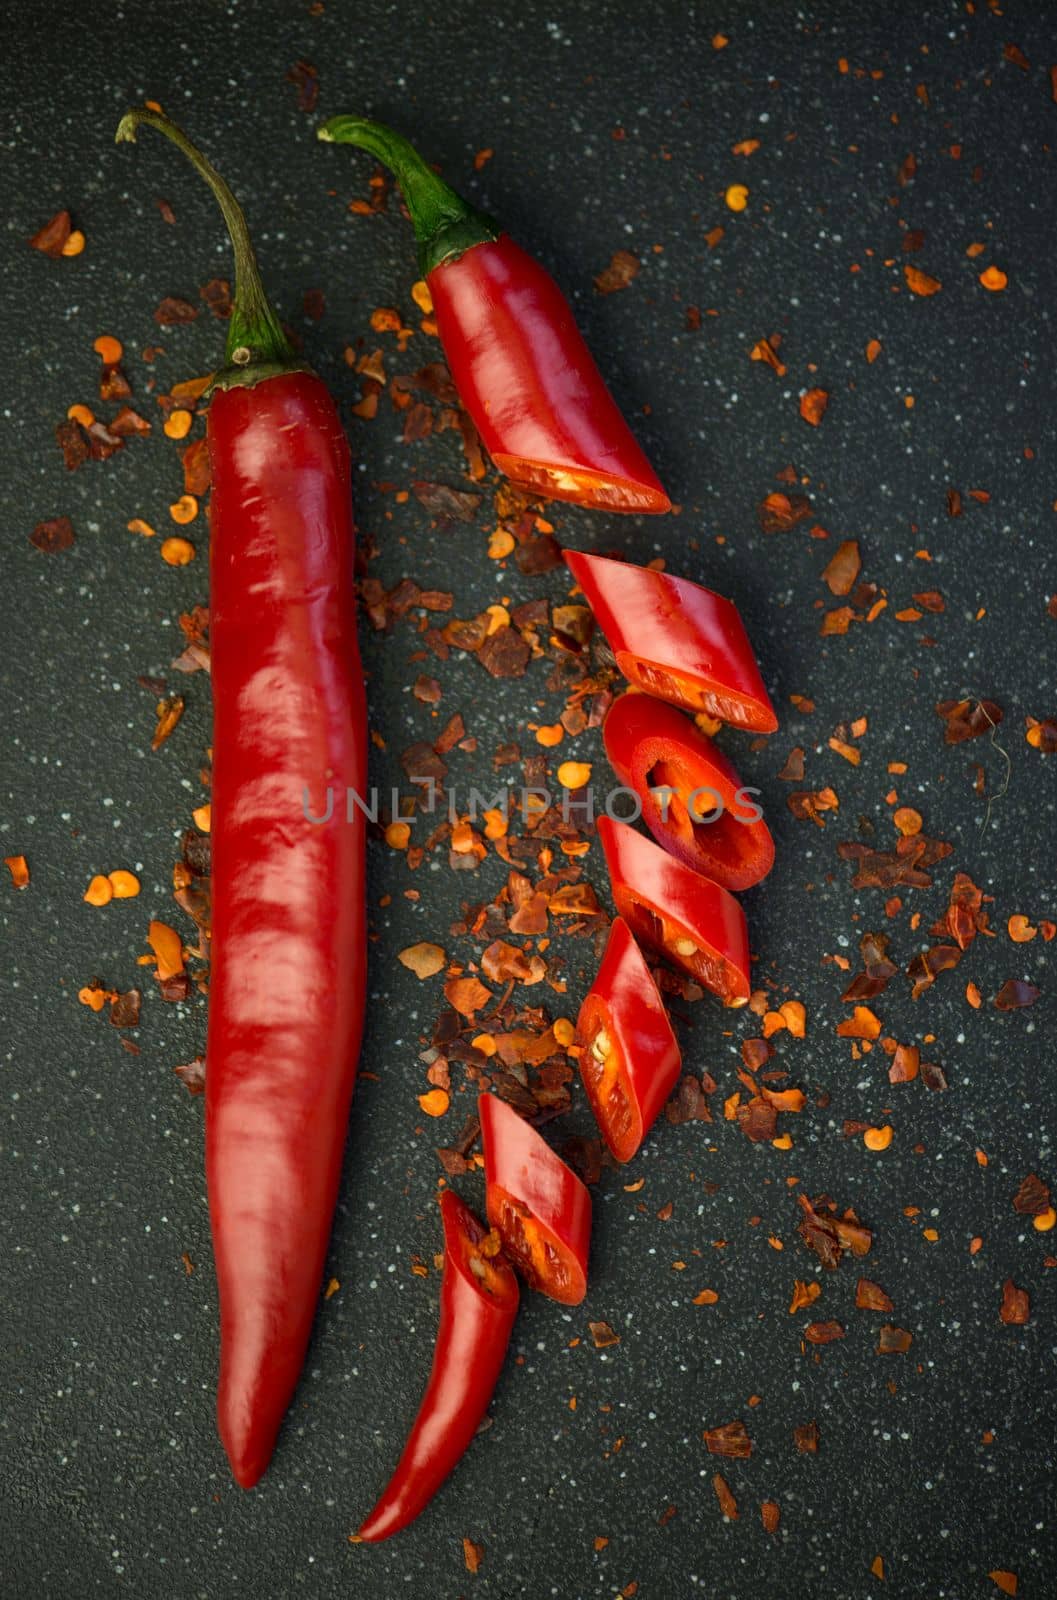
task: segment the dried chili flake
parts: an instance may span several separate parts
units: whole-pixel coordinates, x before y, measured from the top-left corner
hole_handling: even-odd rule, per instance
[[[861,568],[861,559],[858,541],[849,540],[841,543],[837,550],[823,571],[822,578],[835,596],[846,596],[851,592],[858,578]]]
[[[215,278],[200,287],[199,295],[213,316],[220,320],[228,320],[232,313],[231,283],[225,279]]]
[[[71,235],[72,225],[70,212],[64,209],[57,213],[35,234],[27,241],[30,247],[54,259],[62,258]]]
[[[412,491],[416,498],[430,514],[436,517],[449,517],[462,522],[472,522],[481,503],[481,495],[468,491],[458,490],[441,483],[417,481],[412,484]]]
[[[62,453],[66,469],[71,471],[76,469],[89,459],[89,446],[85,431],[76,420],[66,419],[55,428],[56,440]]]
[[[1022,1182],[1012,1202],[1014,1208],[1019,1214],[1035,1216],[1041,1215],[1050,1208],[1050,1188],[1034,1173],[1029,1173]]]
[[[860,1277],[857,1283],[855,1302],[857,1308],[887,1313],[894,1309],[891,1299],[879,1285],[871,1280]]]
[[[878,1339],[877,1354],[899,1353],[904,1354],[908,1352],[913,1342],[913,1335],[906,1330],[889,1324],[883,1324],[878,1332]]]
[[[4,862],[10,873],[13,888],[17,890],[23,889],[29,885],[30,875],[27,861],[25,855],[13,855],[4,857]]]
[[[642,268],[640,261],[632,252],[622,249],[614,253],[608,266],[593,279],[596,292],[605,295],[627,288]]]
[[[788,808],[798,820],[811,820],[819,826],[825,826],[821,813],[838,809],[839,801],[837,793],[829,786],[817,791],[794,791],[787,798]]]
[[[110,1021],[113,1026],[120,1029],[137,1027],[139,1023],[142,995],[138,989],[134,988],[119,994],[110,1002]]]
[[[808,390],[801,395],[799,402],[799,410],[801,418],[814,427],[818,427],[827,409],[830,397],[829,392],[821,388],[816,387]]]
[[[818,1452],[820,1440],[820,1432],[817,1422],[813,1421],[793,1428],[794,1441],[798,1452],[804,1454]]]
[[[1016,1596],[1018,1591],[1018,1578],[1016,1573],[1006,1569],[992,1569],[988,1575],[991,1580],[1002,1593],[1012,1596]],[[1057,102],[1057,68],[1051,69],[1055,75],[1055,85],[1053,98]]]
[[[155,322],[163,326],[169,326],[190,323],[198,318],[199,309],[184,299],[169,296],[164,298],[158,305],[153,314]]]
[[[445,996],[451,1006],[462,1015],[471,1018],[494,998],[492,994],[476,977],[463,977],[449,980],[444,987]]]
[[[1057,752],[1057,720],[1051,719],[1039,720],[1029,717],[1025,719],[1027,724],[1026,741],[1031,747],[1048,754]]]
[[[69,517],[62,516],[38,523],[29,536],[30,542],[38,549],[47,554],[54,554],[70,548],[75,543],[75,535],[72,522]]]
[[[774,492],[765,497],[756,509],[761,528],[766,533],[787,531],[812,514],[813,508],[810,499],[802,494],[789,494]]]
[[[182,696],[176,695],[158,700],[156,708],[156,724],[151,743],[151,749],[155,751],[169,738],[184,713],[185,702]]]
[[[1030,62],[1018,45],[1012,42],[1008,42],[1003,45],[1003,58],[1025,72],[1030,72]]]
[[[1011,1278],[1007,1278],[1002,1285],[1002,1299],[999,1314],[1001,1322],[1008,1325],[1022,1325],[1028,1322],[1030,1315],[1030,1300],[1027,1291],[1017,1286]]]
[[[129,406],[123,406],[109,423],[109,432],[122,440],[128,437],[144,437],[150,434],[152,430],[150,422]]]
[[[620,1343],[620,1337],[606,1321],[591,1321],[588,1326],[595,1348],[600,1349],[605,1349]]]
[[[994,1004],[997,1009],[1007,1011],[1021,1008],[1032,1005],[1039,998],[1040,990],[1035,985],[1022,980],[1010,979],[1003,984],[995,998]]]
[[[907,262],[903,269],[906,282],[912,293],[918,296],[927,297],[934,295],[941,290],[942,286],[940,281]]]
[[[797,1230],[804,1242],[819,1258],[823,1266],[829,1269],[836,1268],[846,1248],[858,1258],[867,1254],[872,1246],[872,1233],[861,1224],[849,1217],[839,1217],[832,1203],[821,1200],[814,1203],[801,1193],[797,1200],[804,1213]]]
[[[942,1068],[937,1063],[922,1062],[920,1069],[922,1084],[931,1092],[945,1092],[949,1086]]]
[[[916,1000],[933,984],[940,973],[955,968],[961,960],[962,950],[955,944],[937,944],[913,957],[907,967],[907,975],[912,982],[911,997]]]
[[[968,699],[956,701],[951,700],[939,702],[934,709],[945,722],[944,743],[953,745],[976,738],[993,731],[1002,722],[1004,713],[994,701],[981,700],[974,703]]]
[[[777,1533],[781,1517],[781,1512],[779,1504],[771,1500],[764,1500],[761,1504],[761,1519],[765,1532],[772,1535]]]
[[[780,377],[786,374],[787,369],[778,356],[777,349],[781,339],[776,335],[769,338],[765,338],[757,341],[750,351],[750,359],[767,365]]]
[[[899,1044],[895,1049],[889,1071],[889,1081],[893,1083],[901,1083],[913,1081],[918,1075],[920,1060],[920,1053],[918,1047]]]
[[[731,1458],[747,1458],[752,1455],[753,1445],[743,1421],[736,1420],[727,1424],[705,1430],[702,1436],[710,1454]]]
[[[206,1062],[205,1056],[199,1055],[189,1062],[175,1066],[173,1070],[190,1094],[195,1095],[203,1093],[205,1088]]]
[[[211,482],[211,472],[208,445],[204,437],[193,441],[182,451],[180,456],[183,473],[185,494],[195,497],[202,497],[208,492]]]
[[[680,1080],[674,1093],[665,1106],[665,1117],[670,1124],[677,1125],[691,1121],[712,1122],[712,1116],[701,1080],[686,1073]]]
[[[738,1519],[738,1510],[736,1500],[725,1479],[719,1474],[715,1474],[712,1479],[712,1484],[723,1516],[732,1521]]]
[[[777,775],[780,780],[784,781],[797,782],[803,780],[805,767],[805,752],[803,747],[795,746],[789,753],[783,766]]]
[[[820,636],[825,637],[846,635],[852,622],[858,620],[854,609],[850,606],[841,606],[826,613],[819,630]]]
[[[495,678],[521,677],[531,657],[531,646],[514,627],[504,627],[488,635],[477,649],[477,657],[488,672]]]
[[[446,960],[445,951],[439,946],[425,941],[401,950],[398,954],[398,960],[420,979],[425,979],[434,975],[444,967]]]
[[[879,1037],[881,1030],[881,1022],[868,1006],[856,1005],[851,1018],[846,1019],[837,1025],[837,1034],[841,1037],[872,1040]]]
[[[841,1324],[832,1320],[827,1321],[810,1323],[803,1329],[803,1336],[809,1342],[816,1345],[823,1345],[843,1339],[845,1335],[845,1329]]]
[[[473,1574],[477,1573],[484,1558],[485,1548],[483,1544],[474,1541],[468,1537],[463,1537],[462,1543],[464,1562],[467,1571]]]

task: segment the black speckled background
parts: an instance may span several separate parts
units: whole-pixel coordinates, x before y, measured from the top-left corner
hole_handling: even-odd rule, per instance
[[[1049,78],[1057,7],[976,3],[6,5],[2,854],[25,852],[30,887],[3,886],[0,1577],[5,1595],[854,1598],[994,1594],[992,1568],[1017,1573],[1026,1600],[1057,1594],[1053,1529],[1053,1274],[1040,1236],[1010,1198],[1026,1173],[1052,1179],[1053,962],[1042,939],[1015,946],[1009,915],[1054,916],[1054,766],[1024,742],[1024,717],[1055,715],[1053,305],[1057,133]],[[375,305],[396,305],[417,329],[410,233],[396,206],[371,219],[349,215],[372,164],[354,151],[320,148],[319,115],[361,108],[401,125],[479,203],[539,253],[571,296],[590,344],[682,512],[665,520],[620,520],[554,507],[559,540],[642,559],[721,587],[741,607],[780,713],[781,728],[759,754],[723,735],[749,782],[759,783],[779,845],[770,879],[747,898],[758,977],[808,1008],[808,1038],[778,1039],[775,1063],[810,1092],[803,1116],[784,1118],[790,1152],[750,1144],[722,1118],[660,1128],[625,1175],[606,1172],[596,1190],[593,1272],[588,1302],[571,1314],[527,1295],[493,1422],[418,1524],[389,1546],[345,1542],[392,1467],[430,1362],[439,1280],[409,1266],[438,1245],[435,1145],[451,1137],[466,1107],[425,1126],[418,1055],[441,1001],[396,963],[396,952],[434,938],[459,960],[481,952],[448,935],[461,899],[484,899],[506,876],[493,856],[472,879],[371,846],[371,1012],[329,1267],[341,1290],[322,1308],[308,1369],[262,1486],[243,1495],[231,1483],[212,1425],[216,1313],[202,1175],[202,1109],[171,1073],[203,1045],[205,1005],[162,1002],[146,987],[138,1059],[76,990],[94,973],[121,989],[133,983],[150,915],[178,919],[168,888],[179,833],[202,798],[198,767],[209,739],[208,683],[171,673],[179,612],[206,598],[205,522],[193,524],[199,560],[172,570],[125,527],[141,515],[161,528],[182,483],[146,381],[163,386],[210,369],[223,330],[209,317],[160,331],[150,313],[164,293],[194,298],[229,262],[210,199],[178,156],[147,134],[134,150],[111,145],[126,104],[154,96],[198,138],[245,200],[273,295],[344,406],[357,462],[357,510],[385,584],[413,576],[453,590],[457,616],[504,597],[563,599],[561,572],[529,578],[486,559],[491,493],[476,524],[439,532],[414,499],[399,505],[378,483],[464,482],[454,433],[402,444],[385,398],[372,423],[348,415],[360,383],[341,357],[346,344],[383,346],[388,373],[411,371],[438,353],[418,332],[404,360],[367,319]],[[460,710],[478,741],[450,770],[457,783],[488,783],[498,743],[557,720],[544,667],[497,686],[471,657],[409,662],[418,639],[404,622],[388,638],[364,633],[379,781],[400,781],[399,752]],[[995,937],[915,1004],[901,976],[874,1004],[887,1032],[944,1065],[947,1094],[889,1084],[879,1050],[857,1062],[836,1030],[845,978],[831,962],[882,926],[901,967],[925,944],[961,868],[991,896]],[[908,1356],[875,1355],[877,1322],[854,1307],[856,1263],[825,1276],[812,1315],[846,1327],[843,1342],[814,1350],[787,1309],[794,1279],[816,1274],[796,1234],[796,1188],[851,1204],[876,1233],[866,1269],[912,1332]],[[853,892],[837,841],[856,837],[890,847],[889,786],[952,843],[933,888],[888,921],[880,891]],[[135,404],[155,420],[155,433],[67,475],[53,427],[74,401],[94,403],[103,331],[124,340]],[[839,538],[854,538],[888,608],[844,637],[821,639],[821,577]],[[985,827],[975,764],[997,790],[1006,766],[987,740],[947,749],[934,704],[963,693],[1004,707],[1010,786]],[[682,1032],[688,1066],[736,1089],[737,1046],[750,1029],[705,1003]],[[754,509],[791,462],[830,541],[762,533]],[[841,797],[824,830],[792,819],[778,774],[789,748],[807,748],[806,785]],[[47,261],[24,242],[63,204],[88,235],[77,260]],[[152,752],[153,702],[138,674],[166,675],[189,710],[166,746]],[[80,896],[92,873],[127,866],[144,892],[102,912]],[[749,1461],[715,1462],[701,1429],[743,1417],[756,1445]],[[619,247],[642,258],[627,292],[599,297],[591,280]],[[35,522],[72,517],[77,542],[45,557],[27,541]],[[1002,1014],[991,1005],[1000,983],[1028,978],[1043,994],[1032,1010]],[[837,724],[868,718],[856,769],[826,745]],[[844,1119],[892,1123],[884,1155],[841,1137]],[[998,1321],[1007,1275],[1030,1292],[1031,1319],[1015,1328]],[[298,58],[319,73],[318,116],[283,77]],[[798,417],[798,392],[821,384],[833,397],[820,428]],[[784,379],[748,358],[753,343],[780,332]],[[938,588],[944,613],[900,623],[914,592]],[[720,1516],[709,1478],[722,1468],[740,1505],[740,1520]],[[409,693],[417,671],[444,686],[437,719]],[[903,261],[942,282],[923,300],[906,292]],[[819,1455],[796,1454],[793,1426],[817,1419]],[[566,741],[559,756],[602,757],[595,734]],[[622,1341],[597,1351],[588,1320],[608,1319]],[[574,1016],[588,946],[570,945]],[[302,295],[320,288],[327,304],[319,322],[301,316]],[[476,1576],[464,1567],[463,1536],[484,1546]],[[1009,273],[1005,293],[978,283],[988,264]],[[776,1537],[763,1531],[759,1503],[779,1502]],[[734,182],[750,191],[747,210],[725,207]],[[153,341],[167,352],[152,370],[137,353]],[[961,489],[965,513],[946,514],[948,488]],[[922,248],[901,251],[907,229],[924,231]]]

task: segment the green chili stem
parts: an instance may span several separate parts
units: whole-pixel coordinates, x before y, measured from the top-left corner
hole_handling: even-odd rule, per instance
[[[423,277],[446,261],[453,261],[477,244],[497,239],[501,228],[492,218],[474,208],[433,171],[407,139],[384,124],[353,116],[341,115],[330,119],[317,130],[322,141],[353,144],[373,154],[395,174],[410,213],[419,249],[419,262]]]
[[[143,108],[127,111],[116,131],[116,142],[135,142],[138,128],[145,124],[168,137],[183,153],[211,189],[223,215],[234,252],[235,288],[232,313],[228,326],[225,361],[233,371],[226,381],[237,381],[239,372],[252,367],[289,367],[295,363],[294,352],[265,293],[243,212],[226,181],[176,124],[163,115]]]

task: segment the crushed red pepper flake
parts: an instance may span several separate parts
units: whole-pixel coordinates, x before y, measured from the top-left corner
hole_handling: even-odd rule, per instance
[[[906,263],[903,269],[905,280],[910,291],[919,297],[929,297],[939,292],[942,287],[941,282],[913,265]]]
[[[1007,1569],[993,1569],[987,1574],[991,1580],[1002,1593],[1015,1597],[1018,1592],[1018,1575],[1012,1571]],[[1057,68],[1054,68],[1054,93],[1053,97],[1057,102]]]
[[[1034,1173],[1029,1173],[1022,1182],[1012,1200],[1013,1207],[1018,1213],[1035,1217],[1044,1214],[1050,1207],[1050,1188]]]
[[[1022,1325],[1028,1322],[1030,1315],[1030,1300],[1027,1291],[1017,1286],[1010,1277],[1003,1282],[1001,1304],[999,1312],[1000,1320],[1006,1325]]]
[[[738,1520],[738,1511],[737,1502],[724,1477],[717,1473],[712,1477],[712,1484],[721,1512],[729,1521]]]
[[[153,314],[154,321],[163,327],[190,323],[199,317],[199,309],[189,302],[177,297],[167,296],[160,301]]]
[[[620,1343],[620,1335],[615,1332],[608,1322],[602,1321],[592,1321],[587,1325],[596,1349],[605,1349]]]
[[[879,1284],[861,1276],[857,1282],[855,1302],[857,1308],[887,1313],[894,1309],[892,1301]]]
[[[462,1543],[464,1562],[467,1571],[472,1574],[476,1574],[479,1570],[485,1554],[485,1545],[463,1536]]]
[[[752,1441],[747,1432],[744,1422],[739,1419],[714,1428],[705,1430],[702,1436],[710,1454],[731,1458],[747,1458],[752,1455],[753,1447]]]
[[[829,392],[824,389],[816,387],[808,390],[801,395],[799,402],[799,413],[803,420],[813,427],[819,426],[827,409],[830,398]]]
[[[858,540],[848,540],[841,543],[823,571],[822,578],[835,596],[846,596],[853,590],[861,569],[861,558]]]
[[[810,516],[813,511],[812,503],[806,495],[772,492],[756,508],[762,532],[769,533],[788,531]]]
[[[30,882],[30,874],[26,856],[19,854],[4,857],[4,862],[9,871],[13,888],[19,890],[26,888]]]
[[[197,1055],[190,1062],[173,1067],[174,1074],[178,1077],[190,1094],[195,1095],[203,1093],[205,1088],[206,1060],[205,1055]]]
[[[65,515],[37,523],[29,537],[30,542],[39,550],[47,554],[54,554],[70,548],[75,542],[75,533],[71,519]]]
[[[1019,1009],[1032,1005],[1037,1001],[1041,992],[1038,987],[1026,981],[1015,979],[1008,979],[1001,987],[995,997],[994,1004],[997,1009],[1004,1011]]]
[[[994,731],[1003,719],[1004,712],[995,702],[985,699],[974,702],[970,699],[941,701],[935,706],[936,713],[945,721],[944,743],[953,745],[973,739]]]
[[[54,259],[60,259],[66,252],[66,247],[71,237],[72,223],[70,212],[64,209],[57,213],[35,234],[27,241],[30,247]]]
[[[893,1353],[904,1354],[908,1352],[913,1342],[913,1335],[907,1330],[888,1324],[883,1324],[878,1332],[877,1354],[886,1354]]]
[[[641,270],[641,264],[638,258],[628,250],[620,249],[614,253],[608,266],[594,278],[594,287],[599,294],[606,295],[627,288]]]
[[[809,1342],[816,1345],[822,1345],[841,1340],[845,1337],[845,1329],[839,1322],[832,1320],[809,1323],[803,1330],[803,1337]]]
[[[806,1424],[796,1426],[793,1430],[794,1441],[799,1454],[818,1453],[820,1441],[820,1430],[816,1421],[812,1421]]]

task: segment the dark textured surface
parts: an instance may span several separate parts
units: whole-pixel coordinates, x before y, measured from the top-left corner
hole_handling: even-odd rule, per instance
[[[1025,1172],[1052,1177],[1052,965],[1043,942],[1010,943],[1009,914],[1053,915],[1054,767],[1023,741],[1024,717],[1056,713],[1052,461],[1053,6],[938,5],[519,6],[346,4],[132,4],[91,15],[37,1],[3,8],[10,42],[4,127],[8,256],[0,316],[7,359],[2,853],[26,853],[33,882],[21,895],[0,884],[5,992],[0,1573],[11,1596],[526,1596],[703,1596],[860,1597],[879,1587],[868,1566],[883,1554],[886,1593],[962,1598],[993,1593],[990,1569],[1015,1570],[1028,1600],[1057,1591],[1052,1515],[1053,1248],[1010,1205]],[[407,224],[347,214],[371,167],[352,151],[320,148],[284,74],[301,57],[319,68],[319,114],[361,108],[395,122],[552,268],[682,514],[652,523],[553,510],[561,541],[651,559],[724,589],[742,608],[782,721],[767,751],[722,738],[764,797],[779,844],[774,875],[746,899],[759,975],[807,1004],[808,1039],[779,1038],[778,1064],[811,1092],[788,1152],[750,1145],[732,1123],[660,1128],[631,1168],[598,1184],[591,1294],[573,1314],[527,1296],[489,1429],[415,1528],[377,1551],[346,1544],[394,1460],[429,1364],[439,1280],[409,1272],[438,1247],[435,1144],[452,1135],[418,1115],[421,1046],[441,997],[394,962],[398,949],[428,937],[465,961],[480,950],[447,934],[462,898],[484,899],[506,876],[493,856],[470,881],[371,846],[373,969],[365,1054],[330,1265],[342,1288],[327,1303],[271,1472],[252,1495],[233,1488],[212,1427],[216,1312],[202,1171],[201,1109],[170,1072],[203,1045],[205,1008],[145,998],[138,1059],[74,997],[92,973],[128,988],[151,914],[177,920],[168,882],[209,736],[207,683],[170,673],[178,612],[205,598],[204,519],[190,528],[200,559],[175,571],[125,525],[136,514],[162,527],[181,483],[175,447],[160,436],[67,475],[51,434],[72,401],[95,402],[98,333],[121,336],[137,405],[154,417],[139,349],[162,343],[161,386],[214,365],[222,337],[215,321],[159,331],[152,308],[228,269],[218,222],[196,180],[156,137],[115,151],[111,131],[127,103],[157,97],[220,163],[249,209],[272,293],[345,405],[360,394],[341,348],[365,336],[400,373],[437,354],[420,333],[405,358],[367,329],[371,307],[396,304],[416,328]],[[499,598],[564,597],[561,573],[531,579],[486,560],[490,493],[476,524],[443,531],[375,485],[462,477],[454,434],[406,447],[384,399],[376,422],[352,425],[359,521],[379,546],[372,573],[453,589],[459,617]],[[904,967],[943,910],[956,867],[992,894],[995,932],[915,1005],[902,976],[874,1003],[888,1033],[945,1065],[949,1093],[889,1084],[879,1050],[855,1063],[836,1031],[845,977],[823,959],[883,925]],[[470,656],[419,667],[409,624],[364,639],[378,780],[399,781],[398,752],[440,726],[408,692],[416,672],[434,670],[480,749],[451,759],[457,781],[488,784],[493,747],[560,713],[541,669],[496,686]],[[885,1286],[915,1343],[908,1357],[875,1355],[877,1316],[853,1309],[857,1264],[843,1262],[808,1315],[844,1323],[842,1343],[803,1348],[788,1297],[817,1264],[797,1239],[794,1177],[854,1208],[876,1233],[865,1270]],[[835,848],[867,820],[890,848],[890,783],[955,851],[887,923],[879,890],[853,891]],[[890,603],[844,638],[820,639],[821,568],[847,536]],[[945,750],[937,699],[986,694],[1004,706],[1011,779],[985,830],[974,765],[998,788],[1005,763],[986,741]],[[688,1065],[732,1093],[745,1024],[700,1004],[683,1035]],[[831,540],[760,532],[754,508],[792,461]],[[791,818],[777,770],[796,743],[808,748],[806,787],[836,786],[841,810],[823,830]],[[184,722],[156,755],[144,673],[166,675],[190,700]],[[88,235],[83,256],[53,263],[23,243],[62,204]],[[141,898],[94,912],[80,900],[90,875],[119,865],[140,872]],[[742,1415],[756,1444],[751,1461],[714,1461],[700,1432]],[[644,262],[629,291],[600,299],[590,281],[620,247]],[[35,522],[71,516],[76,546],[46,557],[27,542]],[[840,1133],[843,1119],[893,1123],[893,1148],[877,1157]],[[1040,984],[1035,1008],[1002,1015],[990,1000],[1008,976]],[[997,1312],[1007,1275],[1031,1293],[1031,1322],[1005,1328]],[[826,746],[837,723],[868,717],[857,769]],[[817,382],[833,394],[817,431],[798,418],[797,391]],[[753,342],[778,331],[786,377],[747,359]],[[740,1521],[723,1522],[709,1480],[719,1466],[739,1500]],[[942,591],[944,614],[896,621],[920,589]],[[905,292],[904,259],[943,281],[929,300]],[[571,948],[570,1016],[588,975],[585,943]],[[791,1428],[815,1418],[822,1451],[798,1457]],[[1010,274],[1006,292],[988,295],[976,275],[992,261]],[[587,1320],[611,1321],[622,1343],[596,1352]],[[326,291],[320,323],[298,316],[307,289]],[[486,1546],[476,1577],[463,1568],[464,1534]],[[778,1536],[760,1528],[761,1499],[782,1505]],[[602,765],[594,734],[560,750]],[[722,203],[730,182],[750,187],[740,216]],[[920,252],[901,255],[904,228],[925,230]],[[964,516],[946,515],[950,486],[966,495]],[[919,170],[904,188],[896,174],[911,150]],[[1002,57],[1015,40],[1031,70]]]

